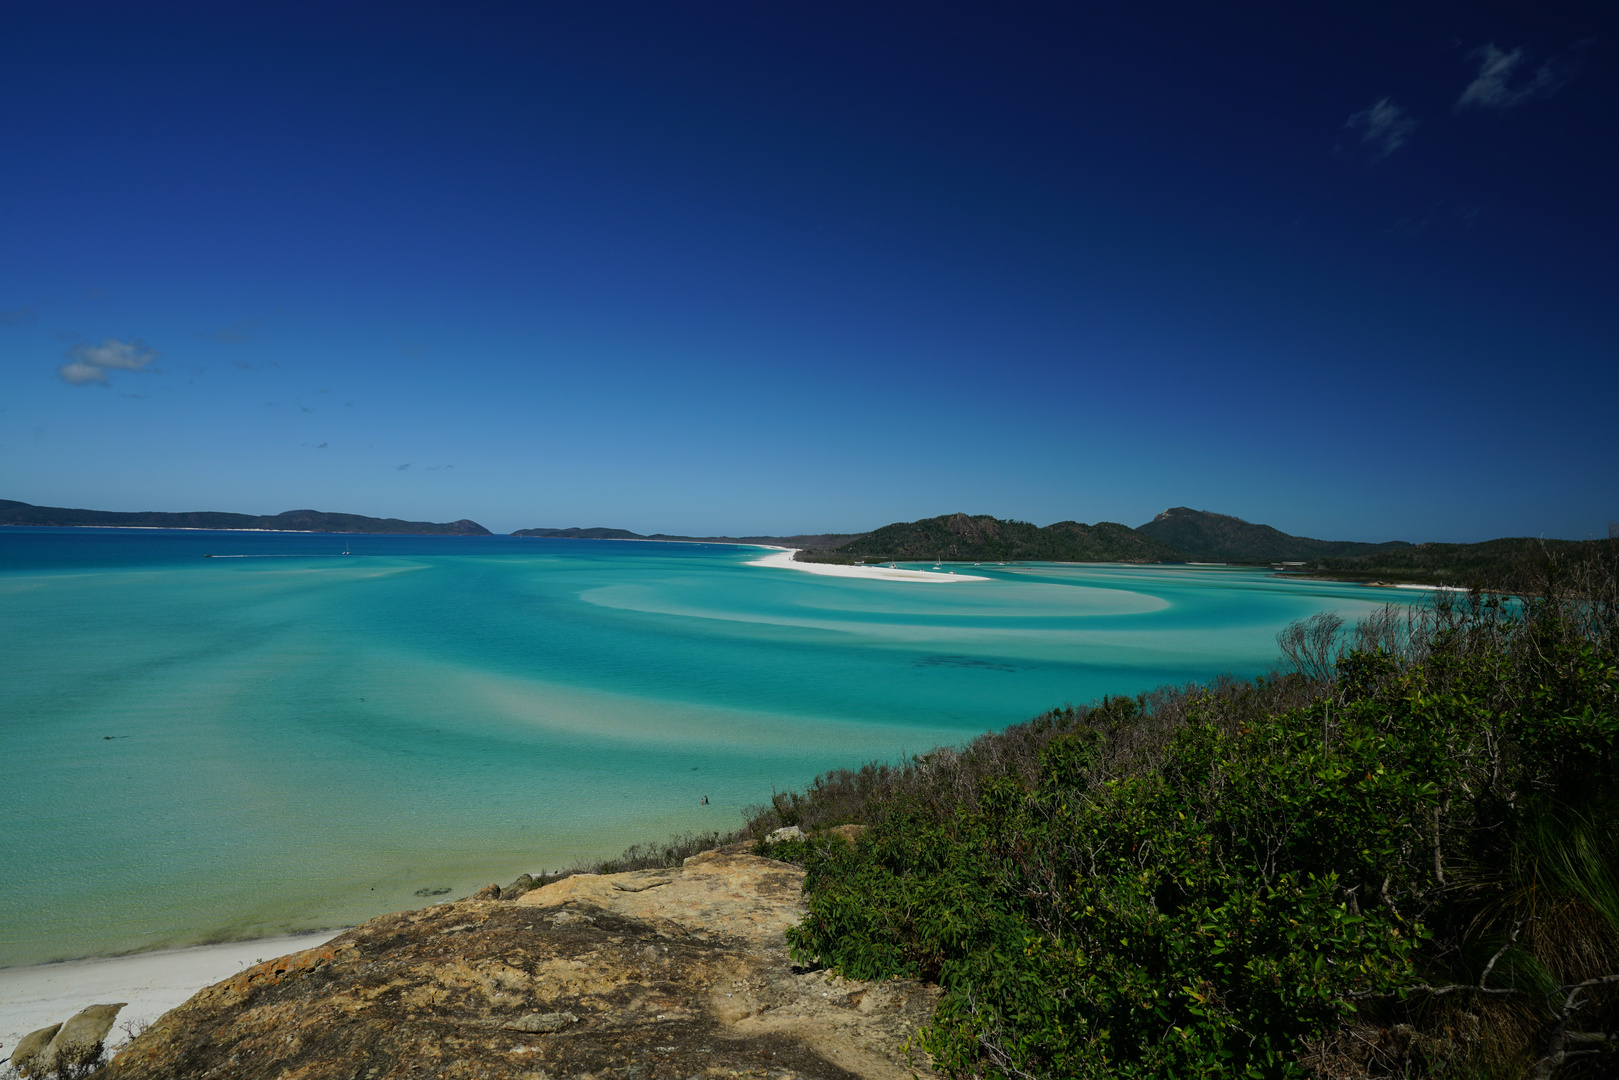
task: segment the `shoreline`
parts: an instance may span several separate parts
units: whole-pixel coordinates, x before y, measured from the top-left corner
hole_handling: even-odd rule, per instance
[[[125,1025],[138,1030],[189,999],[198,991],[259,962],[319,946],[341,934],[347,927],[206,945],[0,969],[0,1060],[6,1059],[24,1034],[64,1021],[90,1004],[125,1002],[107,1039],[109,1052],[130,1038]]]
[[[925,571],[878,566],[795,562],[793,557],[799,549],[779,548],[776,553],[752,560],[745,564],[749,566],[790,569],[824,576],[847,577],[881,580],[940,583],[971,581],[987,581],[992,579],[977,575]]]

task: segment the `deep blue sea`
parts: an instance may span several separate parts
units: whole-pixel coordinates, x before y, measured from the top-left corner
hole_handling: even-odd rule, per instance
[[[959,742],[1062,704],[1231,673],[1260,674],[1276,662],[1275,632],[1291,620],[1331,607],[1351,619],[1390,600],[1387,590],[1276,579],[1259,570],[1098,565],[955,566],[987,580],[939,583],[858,579],[747,565],[766,552],[741,546],[639,542],[137,530],[0,528],[0,966],[341,925],[477,887],[681,831],[736,827],[744,809],[828,769]]]

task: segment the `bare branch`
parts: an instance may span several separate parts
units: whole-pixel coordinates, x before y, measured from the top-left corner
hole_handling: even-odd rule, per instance
[[[1570,1016],[1581,1006],[1580,997],[1588,990],[1599,986],[1619,984],[1619,973],[1595,977],[1560,987],[1554,993],[1565,994],[1561,1008],[1554,1011],[1556,1024],[1549,1039],[1546,1055],[1538,1061],[1530,1075],[1533,1080],[1550,1080],[1558,1068],[1569,1058],[1595,1052],[1591,1050],[1570,1050],[1569,1043],[1584,1046],[1610,1041],[1614,1034],[1568,1031]]]

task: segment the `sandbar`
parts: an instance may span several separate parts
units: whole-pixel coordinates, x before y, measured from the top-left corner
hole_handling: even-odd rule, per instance
[[[63,1021],[90,1004],[126,1002],[106,1042],[110,1050],[128,1040],[126,1025],[138,1030],[190,998],[198,990],[229,977],[258,962],[315,947],[337,936],[339,929],[308,934],[265,938],[189,948],[13,968],[0,968],[0,1060],[4,1060],[24,1034]]]
[[[797,562],[792,558],[798,549],[783,549],[751,561],[746,565],[792,569],[825,576],[848,577],[900,581],[940,583],[993,580],[982,576],[941,571],[915,570],[881,566]]]

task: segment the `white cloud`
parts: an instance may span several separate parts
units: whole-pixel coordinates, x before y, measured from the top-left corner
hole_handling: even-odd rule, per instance
[[[108,381],[105,371],[99,367],[84,362],[71,362],[57,368],[57,372],[64,382],[74,385],[84,385],[93,383],[106,385]]]
[[[1470,107],[1493,108],[1509,108],[1537,98],[1551,97],[1575,75],[1578,66],[1571,59],[1554,57],[1545,61],[1526,79],[1521,79],[1516,87],[1511,85],[1513,78],[1527,58],[1522,47],[1505,52],[1490,43],[1468,54],[1479,61],[1479,73],[1466,88],[1455,105],[1458,110]]]
[[[73,385],[107,384],[107,370],[141,371],[159,354],[138,342],[124,342],[110,338],[97,345],[77,344],[67,351],[69,363],[59,366],[56,371],[63,381]]]
[[[139,342],[122,342],[115,339],[107,339],[100,346],[76,345],[69,352],[70,358],[78,362],[90,364],[103,368],[127,370],[140,370],[159,354],[146,348]]]
[[[1344,127],[1360,132],[1361,143],[1372,148],[1376,157],[1385,157],[1405,143],[1418,124],[1416,120],[1386,96],[1367,109],[1350,116]]]

